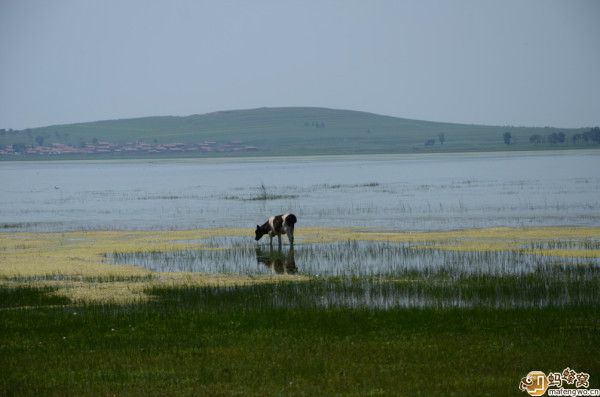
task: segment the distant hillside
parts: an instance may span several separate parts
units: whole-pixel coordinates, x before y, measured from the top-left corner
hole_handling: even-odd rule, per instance
[[[15,150],[38,147],[40,152],[49,152],[52,146],[59,144],[93,150],[94,145],[120,145],[143,142],[148,153],[135,153],[135,150],[122,151],[118,156],[165,156],[170,154],[161,152],[162,145],[178,143],[189,145],[188,155],[226,155],[233,150],[230,142],[235,142],[236,155],[289,155],[422,152],[435,151],[471,151],[545,149],[564,147],[590,147],[582,140],[573,142],[573,135],[586,133],[589,129],[566,129],[473,125],[433,122],[384,116],[365,112],[305,107],[288,107],[225,111],[182,117],[167,116],[112,120],[52,126],[16,131],[0,131],[0,147],[8,151],[16,144]],[[205,153],[193,151],[193,147],[210,147],[211,143],[216,148]],[[549,137],[564,133],[565,142],[561,143]],[[511,136],[511,145],[505,145],[502,135],[508,132]],[[443,134],[444,143],[440,144],[440,134]],[[114,152],[106,157],[117,156]],[[1,155],[5,160],[9,154]]]

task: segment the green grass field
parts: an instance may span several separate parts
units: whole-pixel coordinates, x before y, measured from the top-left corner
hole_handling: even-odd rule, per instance
[[[1,290],[3,310],[0,316],[0,395],[411,395],[424,396],[519,395],[518,382],[529,370],[560,371],[566,366],[590,373],[592,386],[596,386],[600,368],[596,350],[600,343],[600,324],[597,307],[572,307],[537,309],[411,309],[379,310],[344,308],[315,309],[309,307],[281,308],[268,303],[273,285],[221,289],[197,288],[153,289],[156,300],[141,304],[72,306],[33,289]],[[278,286],[282,295],[297,300],[298,289],[285,283]]]
[[[18,142],[33,145],[37,136],[43,137],[45,146],[56,142],[76,145],[82,142],[90,143],[95,139],[117,143],[135,142],[141,140],[147,143],[198,143],[208,140],[223,142],[239,140],[245,144],[258,147],[258,152],[236,153],[236,155],[298,155],[384,153],[409,153],[449,151],[532,150],[591,147],[586,144],[573,144],[569,138],[574,134],[586,131],[590,128],[567,129],[459,124],[423,121],[378,115],[364,112],[318,108],[289,107],[227,111],[183,117],[166,116],[102,121],[52,126],[23,130],[17,133],[6,133],[0,136],[0,145],[10,145]],[[561,144],[531,144],[528,137],[535,134],[543,136],[564,131],[568,141]],[[512,145],[506,145],[501,137],[506,131],[512,134]],[[131,156],[131,154],[99,155],[103,158]],[[436,140],[433,146],[425,147],[424,142],[429,139]],[[445,144],[440,144],[439,133],[445,134]],[[62,158],[82,158],[81,154]],[[160,157],[165,154],[155,154],[150,156]],[[178,154],[166,154],[171,158]],[[188,153],[183,156],[198,156]],[[218,156],[229,155],[221,152]]]

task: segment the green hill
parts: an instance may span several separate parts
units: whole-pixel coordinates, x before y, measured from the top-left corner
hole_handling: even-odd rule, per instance
[[[101,121],[43,127],[17,131],[0,131],[0,144],[5,148],[17,142],[29,146],[50,146],[56,143],[78,146],[100,141],[122,144],[141,141],[153,145],[177,143],[200,143],[206,141],[226,142],[241,141],[244,145],[258,148],[252,155],[289,155],[422,152],[427,151],[474,151],[544,149],[564,147],[590,147],[582,143],[573,143],[572,136],[590,129],[567,129],[473,125],[423,121],[378,115],[366,112],[304,107],[288,107],[225,111],[181,117],[163,116]],[[566,139],[565,143],[551,143],[546,139],[551,133],[565,133]],[[507,132],[512,136],[512,145],[505,145],[502,135]],[[539,135],[543,140],[535,144],[530,142],[531,135]],[[444,134],[445,142],[440,145],[439,134]]]

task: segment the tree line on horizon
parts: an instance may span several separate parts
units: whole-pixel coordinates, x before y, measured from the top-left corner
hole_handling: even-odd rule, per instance
[[[528,143],[533,145],[544,144],[562,144],[570,142],[577,145],[600,144],[600,127],[596,126],[582,133],[576,133],[568,137],[565,132],[553,132],[547,135],[535,134],[529,136]],[[31,131],[27,130],[24,131],[32,142],[30,145],[23,142],[12,143],[10,147],[17,153],[24,153],[29,147],[42,146],[49,141],[42,135],[32,136]],[[433,147],[438,140],[442,147],[446,141],[446,134],[442,132],[438,134],[437,139],[431,138],[426,139],[424,143],[424,147]],[[502,140],[507,146],[515,143],[512,133],[507,131],[502,134]],[[16,134],[24,132],[22,131],[7,129],[0,129],[0,136],[4,136],[8,134]],[[308,127],[325,128],[325,123],[321,122],[314,122],[310,123],[306,122],[304,126]],[[69,133],[61,134],[55,131],[54,134],[57,139],[69,139]],[[82,140],[72,146],[82,147],[87,144]],[[7,145],[0,144],[0,150],[6,149]],[[92,142],[94,145],[98,143],[98,139],[94,138]]]
[[[581,133],[573,134],[570,139],[573,144],[600,144],[600,127],[591,127],[588,131]],[[544,143],[557,144],[568,142],[567,135],[563,132],[554,132],[545,136],[538,134],[534,134],[529,137],[529,143],[534,144],[540,144]],[[501,137],[506,145],[509,145],[513,143],[512,133],[506,131]]]

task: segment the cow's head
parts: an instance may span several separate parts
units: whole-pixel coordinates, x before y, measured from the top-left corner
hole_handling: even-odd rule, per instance
[[[263,229],[258,225],[256,226],[255,235],[255,239],[256,241],[260,240],[260,238],[268,232],[263,231]]]

